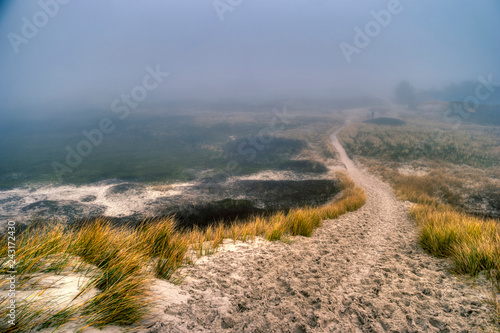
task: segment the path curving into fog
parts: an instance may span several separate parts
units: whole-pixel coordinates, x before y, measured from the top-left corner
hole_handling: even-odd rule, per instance
[[[338,219],[324,221],[323,226],[317,229],[310,238],[298,237],[292,244],[258,241],[252,244],[240,243],[212,256],[202,258],[194,266],[187,269],[188,276],[178,288],[178,292],[187,298],[176,303],[163,299],[164,315],[148,332],[389,332],[473,332],[490,329],[490,309],[486,302],[488,293],[449,273],[449,262],[428,256],[418,245],[416,227],[408,216],[408,205],[397,199],[388,185],[355,164],[348,156],[334,133],[331,140],[352,179],[366,190],[367,202],[361,209],[344,215]]]

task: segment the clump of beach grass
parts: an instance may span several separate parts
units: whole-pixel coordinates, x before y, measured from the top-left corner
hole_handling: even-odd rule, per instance
[[[282,241],[288,244],[293,236],[311,236],[314,230],[321,225],[323,219],[335,218],[362,206],[366,199],[364,191],[353,183],[346,175],[342,173],[338,175],[342,185],[342,194],[335,200],[325,206],[294,208],[285,213],[281,211],[265,216],[254,216],[242,221],[234,221],[230,224],[219,222],[204,229],[179,230],[174,217],[146,221],[137,228],[113,225],[110,221],[102,218],[73,227],[69,227],[60,223],[39,225],[27,229],[17,237],[16,268],[21,281],[27,283],[48,273],[59,275],[68,272],[78,272],[89,278],[75,299],[93,290],[94,295],[79,303],[74,302],[61,309],[48,302],[21,300],[18,305],[23,309],[17,320],[17,328],[27,331],[50,327],[60,327],[71,321],[80,320],[84,325],[102,328],[108,325],[130,325],[139,322],[147,316],[153,297],[150,293],[149,286],[154,278],[173,279],[175,272],[185,265],[193,262],[192,253],[196,258],[215,253],[225,239],[245,242],[260,237],[270,241]],[[0,246],[2,260],[1,273],[6,274],[9,268],[7,237]],[[0,315],[6,316],[8,309],[3,306]],[[4,306],[9,300],[4,297],[0,301]],[[3,331],[9,332],[13,328],[3,327]]]

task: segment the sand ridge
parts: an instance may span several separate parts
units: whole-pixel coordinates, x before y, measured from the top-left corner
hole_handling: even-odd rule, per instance
[[[354,163],[347,155],[334,133],[331,139],[352,179],[366,190],[367,202],[359,211],[346,214],[338,219],[324,221],[323,226],[317,229],[310,238],[298,237],[290,244],[275,242],[238,243],[237,250],[225,251],[201,259],[193,266],[186,268],[187,278],[177,287],[189,296],[185,301],[172,304],[165,298],[164,315],[147,332],[409,332],[466,332],[495,331],[488,299],[487,284],[484,280],[477,286],[450,273],[450,262],[429,256],[418,246],[416,226],[408,216],[409,204],[397,199],[389,186]]]

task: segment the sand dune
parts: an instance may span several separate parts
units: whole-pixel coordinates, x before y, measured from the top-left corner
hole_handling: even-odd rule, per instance
[[[415,223],[408,218],[408,204],[397,200],[389,186],[351,161],[333,134],[332,141],[353,180],[366,189],[367,203],[358,211],[347,214],[336,220],[328,220],[309,238],[297,237],[292,244],[273,242],[238,243],[212,256],[202,258],[193,266],[186,268],[183,273],[188,275],[182,284],[176,287],[179,293],[189,295],[184,301],[172,303],[165,297],[163,307],[164,313],[147,332],[457,332],[492,331],[491,309],[488,303],[487,282],[483,279],[472,283],[451,274],[449,262],[428,256],[418,245]]]

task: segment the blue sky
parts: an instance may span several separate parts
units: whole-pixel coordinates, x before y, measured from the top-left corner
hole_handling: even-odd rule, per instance
[[[283,1],[257,0],[220,0],[227,10],[219,17],[213,1],[185,0],[113,1],[91,0],[43,0],[39,1],[4,1],[1,9],[0,24],[0,88],[1,112],[39,112],[108,109],[113,100],[142,82],[147,66],[158,66],[171,74],[143,102],[142,106],[160,106],[169,100],[188,99],[216,100],[220,99],[255,100],[292,98],[332,98],[367,94],[377,97],[387,98],[399,80],[406,79],[420,89],[435,88],[491,74],[500,82],[500,2],[493,0],[476,1],[450,0],[435,1],[401,0],[398,6],[401,12],[391,15],[391,21],[371,38],[369,44],[353,54],[348,64],[339,45],[343,42],[354,46],[355,27],[364,31],[367,24],[375,19],[371,13],[387,10],[392,1],[293,0]],[[40,26],[34,36],[13,48],[12,35],[23,37],[24,17],[32,24],[37,18]],[[58,4],[57,12],[44,23],[43,6],[54,9],[54,3]]]

